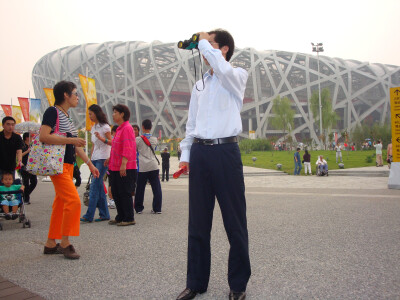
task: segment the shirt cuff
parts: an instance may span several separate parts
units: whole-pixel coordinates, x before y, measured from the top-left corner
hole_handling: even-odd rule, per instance
[[[180,158],[180,162],[189,162],[190,156],[190,150],[182,150],[182,153]]]

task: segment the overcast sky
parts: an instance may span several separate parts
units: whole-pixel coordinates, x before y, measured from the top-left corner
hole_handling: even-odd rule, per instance
[[[238,48],[250,47],[260,50],[282,50],[312,54],[310,42],[324,42],[325,56],[387,64],[400,65],[400,0],[332,0],[240,1],[223,1],[209,0],[193,1],[155,0],[132,1],[114,0],[110,1],[96,0],[0,0],[0,103],[9,105],[12,97],[13,104],[17,104],[17,97],[34,97],[32,82],[32,70],[36,62],[43,56],[52,51],[62,47],[87,43],[100,43],[108,41],[139,41],[150,42],[157,40],[166,43],[187,39],[195,32],[223,28],[231,32]]]

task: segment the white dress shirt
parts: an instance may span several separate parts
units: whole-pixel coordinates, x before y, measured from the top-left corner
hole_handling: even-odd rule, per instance
[[[213,76],[209,70],[204,76],[205,87],[200,79],[192,89],[192,91],[186,127],[186,136],[179,145],[182,151],[181,162],[189,162],[190,156],[190,151],[194,138],[207,139],[223,138],[227,137],[236,136],[242,132],[242,123],[240,114],[243,104],[244,94],[248,77],[247,71],[241,68],[233,68],[231,64],[226,61],[219,49],[214,49],[208,41],[204,39],[199,42],[198,47],[202,55],[206,58],[213,70]],[[196,90],[197,86],[200,91]]]

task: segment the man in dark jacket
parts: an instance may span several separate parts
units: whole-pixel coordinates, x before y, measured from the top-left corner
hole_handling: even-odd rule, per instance
[[[12,173],[15,179],[15,170],[16,166],[22,164],[22,151],[23,143],[22,139],[18,134],[14,133],[14,129],[16,123],[14,118],[10,116],[5,116],[2,120],[3,131],[0,132],[0,178],[3,171],[7,171]]]
[[[161,154],[162,160],[162,181],[164,181],[164,177],[168,183],[169,179],[169,174],[170,154],[167,147],[166,146],[164,150]]]

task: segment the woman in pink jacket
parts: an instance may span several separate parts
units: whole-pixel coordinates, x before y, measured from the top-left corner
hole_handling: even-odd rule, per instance
[[[132,126],[129,124],[130,112],[128,107],[121,104],[113,106],[113,121],[118,124],[118,127],[115,135],[112,141],[112,146],[110,156],[108,163],[111,187],[117,211],[117,214],[114,220],[109,221],[110,225],[124,226],[133,225],[136,223],[134,219],[133,203],[132,194],[135,189],[137,174],[136,151],[136,146],[135,135]]]

